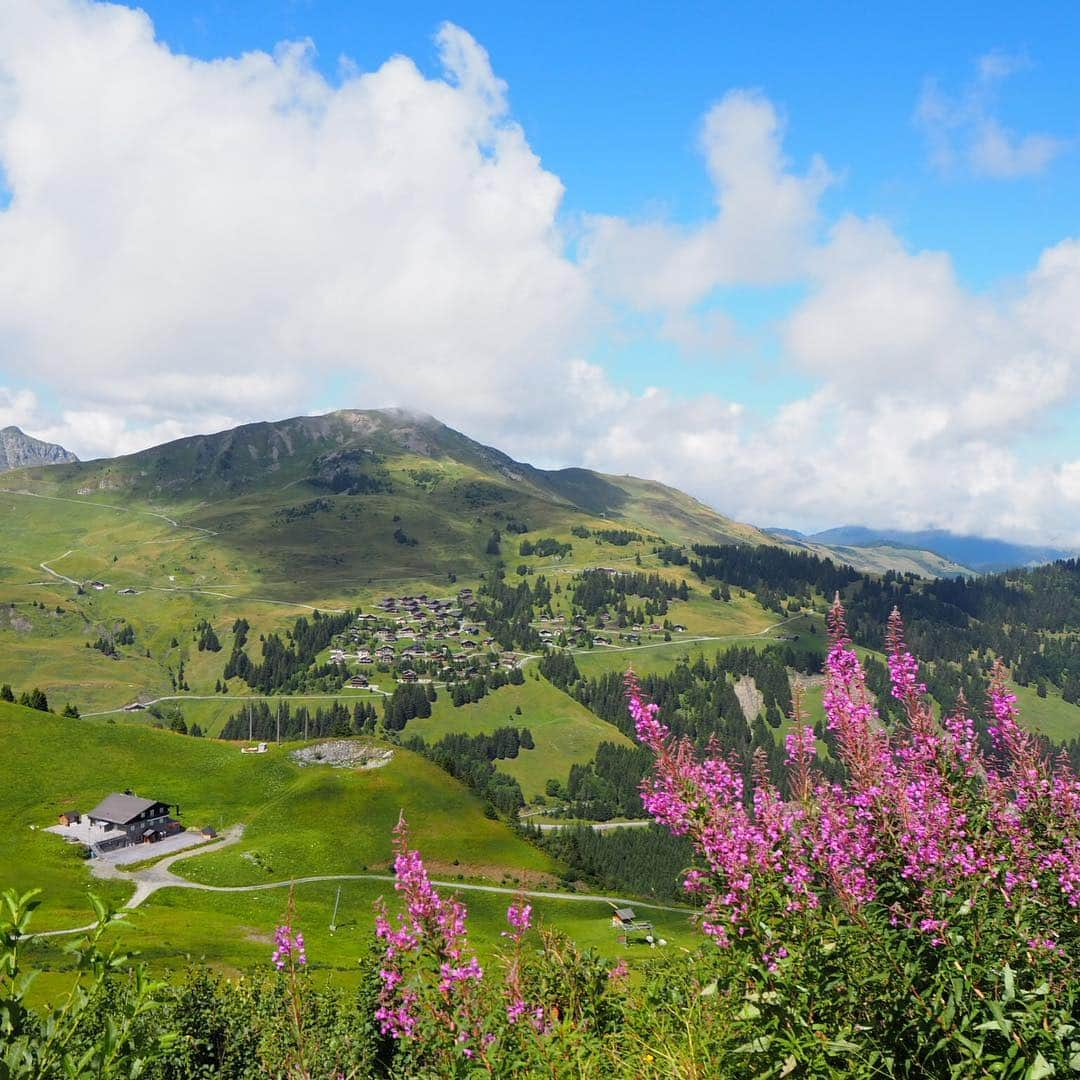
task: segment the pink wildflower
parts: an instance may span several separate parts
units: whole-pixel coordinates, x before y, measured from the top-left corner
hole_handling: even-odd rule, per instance
[[[743,789],[743,764],[722,758],[713,746],[702,760],[689,740],[672,738],[654,706],[643,703],[634,677],[628,677],[629,706],[640,740],[655,753],[653,772],[642,784],[642,803],[655,820],[693,841],[700,863],[685,876],[684,888],[702,900],[701,927],[722,946],[755,934],[766,922],[758,907],[778,904],[782,917],[833,902],[850,912],[875,904],[884,892],[892,898],[887,913],[891,926],[914,928],[941,945],[953,913],[966,907],[957,898],[978,896],[988,879],[1010,905],[1045,894],[1051,884],[1070,907],[1080,907],[1080,783],[1063,758],[1051,765],[1017,719],[1015,696],[1006,687],[1004,667],[997,665],[989,697],[995,760],[983,758],[963,697],[939,726],[927,700],[916,659],[907,651],[899,612],[890,617],[888,646],[893,695],[906,705],[908,724],[893,736],[881,722],[857,654],[848,638],[839,597],[829,615],[831,643],[826,661],[825,712],[847,780],[844,784],[826,784],[811,771],[815,745],[812,730],[800,725],[786,739],[789,787],[796,801],[784,802],[760,760],[754,764],[754,784],[748,806]],[[767,964],[777,960],[771,946],[762,951]]]
[[[903,625],[899,609],[894,607],[889,619],[886,639],[893,697],[902,702],[912,702],[926,694],[926,686],[918,680],[919,670],[918,661],[908,652],[904,640]]]
[[[437,987],[445,1007],[456,1013],[464,1007],[462,996],[468,985],[478,983],[484,975],[475,955],[469,955],[465,928],[466,908],[456,900],[444,900],[432,885],[418,852],[408,848],[407,824],[402,816],[396,829],[395,888],[404,895],[406,909],[392,925],[383,906],[376,914],[376,935],[386,943],[384,968],[379,973],[383,984],[377,1016],[385,1033],[404,1039],[412,1036],[416,1020],[413,1010],[419,998],[414,992],[403,987],[405,979],[404,964],[426,952],[436,959],[440,976]]]
[[[285,924],[277,927],[275,933],[275,948],[272,958],[272,962],[279,971],[284,969],[290,961],[299,966],[303,966],[307,964],[306,950],[302,933],[293,934],[290,926]]]
[[[531,928],[532,908],[530,904],[526,903],[522,899],[510,906],[507,911],[507,920],[513,930],[507,935],[518,939]]]

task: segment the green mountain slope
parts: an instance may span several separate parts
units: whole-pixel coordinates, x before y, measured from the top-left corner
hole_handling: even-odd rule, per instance
[[[921,577],[948,577],[973,575],[976,571],[935,552],[884,540],[864,545],[849,545],[819,542],[811,538],[786,541],[785,547],[807,551],[821,558],[829,558],[837,563],[848,564],[865,573],[884,573],[889,570],[901,573],[913,573]]]
[[[348,411],[244,426],[216,434],[190,437],[124,457],[12,473],[4,487],[88,502],[151,509],[216,534],[216,543],[230,549],[238,561],[255,563],[268,580],[286,579],[340,584],[346,577],[364,583],[380,579],[438,579],[449,573],[474,575],[490,564],[487,548],[493,532],[514,531],[502,554],[513,558],[521,531],[572,542],[571,529],[628,529],[654,541],[773,542],[754,528],[734,523],[673,488],[636,478],[607,476],[581,469],[543,471],[469,439],[432,418],[399,410]]]
[[[310,580],[439,578],[447,573],[479,573],[492,531],[514,523],[569,542],[571,528],[636,530],[652,541],[775,544],[807,549],[871,572],[894,570],[929,575],[963,574],[967,568],[932,553],[898,545],[838,546],[777,537],[724,516],[682,492],[654,481],[575,468],[541,470],[471,439],[431,417],[403,409],[352,410],[252,424],[217,433],[186,438],[123,457],[12,472],[4,478],[4,487],[94,502],[151,508],[217,534],[242,560],[254,559],[270,580],[285,574]]]
[[[486,819],[481,801],[440,769],[408,751],[395,748],[393,761],[383,768],[362,771],[297,766],[284,748],[254,756],[241,755],[233,745],[182,736],[138,724],[66,719],[0,702],[0,737],[5,747],[18,746],[19,768],[5,774],[5,797],[0,803],[0,879],[5,887],[46,889],[46,906],[41,923],[56,926],[86,918],[89,887],[119,900],[130,894],[130,884],[93,881],[76,848],[42,829],[55,824],[60,811],[74,808],[84,813],[111,792],[127,789],[180,806],[182,822],[193,827],[209,824],[221,829],[240,823],[247,826],[243,842],[219,854],[202,856],[185,869],[186,876],[216,884],[242,884],[312,874],[356,873],[366,866],[385,869],[391,858],[392,831],[401,811],[409,818],[414,838],[435,865],[447,870],[455,862],[470,875],[499,877],[505,871],[541,874],[554,869],[550,860],[514,835],[503,823]]]

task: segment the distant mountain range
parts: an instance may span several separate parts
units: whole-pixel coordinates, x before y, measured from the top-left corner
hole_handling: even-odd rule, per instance
[[[1076,554],[1069,550],[1048,546],[1024,545],[994,538],[955,534],[941,528],[915,531],[895,529],[878,529],[857,525],[847,525],[807,535],[787,529],[770,529],[764,530],[778,539],[812,548],[819,545],[842,548],[865,549],[879,549],[884,546],[932,552],[975,573],[988,573],[1012,568],[1037,566]]]
[[[78,462],[78,457],[61,446],[43,441],[27,435],[18,427],[11,426],[0,429],[0,472],[29,467]]]

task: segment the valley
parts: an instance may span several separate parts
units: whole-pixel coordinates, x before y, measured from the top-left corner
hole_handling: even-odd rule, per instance
[[[390,888],[391,830],[403,812],[434,876],[468,890],[476,939],[483,950],[496,947],[505,896],[484,889],[528,889],[540,916],[606,955],[643,956],[640,943],[620,944],[609,928],[610,897],[683,909],[674,879],[658,893],[628,888],[625,870],[579,865],[545,838],[573,823],[644,823],[636,791],[646,765],[626,722],[620,679],[631,666],[651,695],[700,743],[713,735],[746,760],[757,749],[778,765],[798,682],[824,767],[833,751],[823,731],[820,679],[827,603],[841,589],[856,625],[890,597],[911,610],[919,642],[935,642],[919,621],[972,605],[913,576],[910,550],[901,565],[844,568],[824,551],[806,551],[717,514],[674,489],[632,478],[532,469],[421,416],[390,411],[309,417],[190,439],[123,458],[9,472],[0,477],[0,681],[14,690],[0,713],[8,763],[0,809],[0,883],[46,892],[36,929],[63,930],[85,923],[90,890],[122,905],[135,893],[132,876],[92,877],[75,847],[44,831],[64,809],[86,810],[113,791],[132,791],[178,805],[182,825],[243,835],[173,861],[170,871],[193,886],[159,888],[131,913],[130,941],[158,969],[197,955],[231,972],[257,961],[295,878],[295,906],[324,965],[345,981],[373,925],[371,902]],[[1026,722],[1056,742],[1077,744],[1080,716],[1067,674],[1053,678],[1022,660],[1016,666]],[[934,692],[943,701],[961,682],[977,695],[988,646],[973,615],[965,643],[933,644]],[[380,770],[301,767],[289,756],[307,735],[307,746],[331,737],[355,739],[393,755]],[[693,939],[689,909],[655,912],[658,934],[672,944]],[[32,947],[47,970],[63,970],[62,939],[39,938]],[[1073,641],[1069,620],[1052,625],[1032,611],[1030,635]],[[335,934],[326,929],[338,885],[347,915]],[[883,644],[855,634],[874,674]],[[33,689],[45,695],[49,713],[17,703]],[[1053,586],[1076,596],[1075,573],[1065,569]],[[267,752],[241,755],[240,747],[263,742]]]

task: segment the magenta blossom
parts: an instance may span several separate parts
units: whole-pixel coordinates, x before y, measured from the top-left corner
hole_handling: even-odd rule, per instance
[[[298,967],[306,965],[307,959],[303,934],[298,932],[294,936],[290,925],[285,924],[277,927],[275,933],[275,950],[272,956],[272,962],[279,971],[284,969],[291,960]]]
[[[383,905],[376,912],[376,935],[385,942],[384,966],[379,972],[382,985],[379,1007],[375,1014],[384,1032],[398,1038],[410,1038],[415,1036],[419,996],[408,983],[407,972],[424,956],[434,959],[439,973],[437,1010],[468,1040],[470,1004],[468,987],[478,984],[483,979],[483,971],[476,957],[469,951],[465,926],[467,913],[464,905],[454,899],[444,900],[431,883],[419,853],[408,847],[407,824],[402,816],[396,829],[395,887],[405,898],[405,911],[392,924]]]
[[[1006,686],[1004,668],[998,663],[988,698],[994,757],[981,754],[973,721],[961,697],[953,713],[938,721],[926,696],[918,663],[905,646],[902,620],[895,610],[889,620],[888,656],[893,696],[905,706],[906,720],[893,734],[879,715],[858,656],[847,635],[839,597],[829,615],[831,643],[826,660],[823,702],[827,724],[846,782],[829,784],[816,770],[813,730],[799,725],[786,737],[789,801],[782,798],[761,760],[753,763],[753,789],[744,796],[747,763],[724,758],[711,748],[703,758],[688,740],[672,737],[656,706],[643,701],[635,678],[627,676],[629,710],[640,741],[655,754],[653,772],[642,784],[642,803],[655,820],[693,842],[699,862],[686,876],[684,887],[700,899],[702,928],[723,946],[752,936],[768,924],[769,913],[783,917],[833,904],[852,915],[889,897],[887,922],[925,934],[934,944],[944,944],[955,918],[963,918],[988,887],[1007,904],[1049,902],[1051,889],[1070,908],[1080,907],[1080,783],[1063,758],[1051,764],[1017,720],[1016,697]],[[761,955],[769,968],[783,957],[764,940]]]

